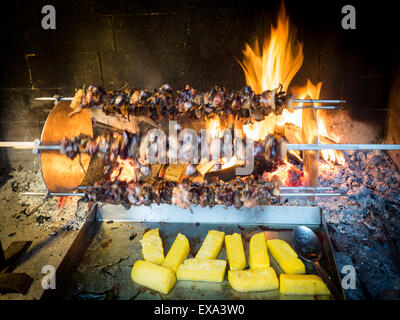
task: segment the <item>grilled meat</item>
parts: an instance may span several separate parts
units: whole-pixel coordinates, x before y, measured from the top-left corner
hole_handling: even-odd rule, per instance
[[[122,204],[126,209],[135,206],[157,204],[172,204],[184,209],[188,209],[190,205],[196,205],[213,207],[215,205],[234,206],[237,208],[244,206],[248,208],[266,205],[276,204],[279,199],[279,188],[277,182],[266,182],[254,180],[252,176],[247,177],[237,178],[227,183],[219,182],[212,184],[183,182],[179,184],[175,182],[160,180],[150,183],[129,183],[117,180],[113,181],[105,181],[97,183],[86,191],[88,201],[99,202],[114,204]]]
[[[132,134],[125,131],[122,134],[115,131],[93,138],[85,135],[81,135],[71,139],[63,138],[60,142],[60,153],[72,159],[81,153],[89,154],[92,157],[97,156],[103,158],[112,162],[116,160],[118,156],[122,159],[132,159],[137,162],[141,160],[142,165],[150,160],[150,156],[146,154],[149,150],[153,158],[160,154],[168,161],[165,150],[158,150],[156,140],[156,138],[145,139],[139,134]],[[269,134],[264,141],[254,141],[254,149],[253,154],[255,159],[261,159],[269,161],[273,161],[286,158],[287,142],[284,137],[277,138],[275,135]],[[200,155],[204,161],[204,154],[200,151],[202,150],[201,141],[193,141],[189,143],[184,138],[181,142],[173,140],[178,144],[178,160],[187,163],[199,163]],[[224,146],[224,138],[213,138],[220,139],[219,144],[222,150],[233,146]],[[214,159],[213,149],[211,144],[209,155],[209,161]],[[197,148],[196,152],[192,152],[189,147]],[[228,142],[233,143],[231,138]],[[167,143],[172,141],[165,140]],[[240,156],[244,158],[245,154]]]
[[[120,91],[107,91],[101,87],[91,85],[85,90],[79,89],[76,93],[71,106],[74,110],[71,115],[81,110],[81,108],[101,107],[104,113],[112,115],[117,114],[125,117],[134,116],[147,116],[154,120],[166,119],[177,120],[182,117],[193,119],[203,119],[224,114],[230,114],[239,118],[247,118],[252,121],[259,121],[272,112],[278,115],[286,108],[292,112],[295,97],[292,93],[283,91],[281,86],[272,90],[267,90],[260,94],[255,94],[250,87],[246,86],[239,91],[230,93],[224,88],[216,86],[205,92],[199,92],[187,85],[183,90],[174,91],[167,83],[153,93],[147,90],[127,89]]]

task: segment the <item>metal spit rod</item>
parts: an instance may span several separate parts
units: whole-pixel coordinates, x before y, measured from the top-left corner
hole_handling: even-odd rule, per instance
[[[313,108],[314,109],[331,110],[340,109],[340,106],[297,106],[299,107],[294,107],[292,108],[296,110],[299,109],[309,109]]]
[[[306,197],[319,196],[323,197],[342,196],[348,196],[344,193],[333,192],[333,187],[305,187],[301,186],[297,187],[288,187],[282,186],[278,188],[283,191],[295,191],[292,193],[280,193],[280,197]],[[86,194],[81,192],[66,192],[62,193],[42,192],[25,192],[20,195],[32,196],[57,197],[66,197],[70,196],[77,197],[82,197],[82,198],[86,196]],[[79,186],[76,190],[84,190],[90,188],[90,186]],[[308,191],[315,191],[313,192],[306,192]]]
[[[311,108],[325,110],[331,110],[340,109],[340,106],[300,106],[296,107],[293,107],[294,110],[305,109],[309,109]],[[89,108],[93,109],[101,109],[104,107],[100,106],[94,106]],[[47,98],[43,98],[41,99],[45,99]],[[66,100],[68,99],[64,99],[62,100]]]
[[[293,107],[294,110],[303,109],[309,109],[314,108],[314,109],[331,110],[340,109],[340,106],[297,106]],[[102,106],[94,106],[90,108],[93,109],[102,109]]]
[[[331,110],[340,109],[340,106],[294,106],[293,108],[294,110],[303,109],[309,109],[313,108],[314,109]],[[94,106],[89,108],[93,109],[101,109],[104,107],[100,106]]]
[[[330,103],[335,104],[346,103],[346,100],[341,100],[323,99],[295,99],[294,102],[297,103]],[[48,101],[72,101],[73,99],[73,97],[37,97],[39,98],[35,98],[35,100]]]
[[[44,192],[22,192],[24,193],[20,193],[20,195],[33,196],[46,196],[65,197],[70,196],[85,197],[85,193],[73,193],[75,192],[67,193],[62,193]]]
[[[288,150],[400,150],[400,144],[288,144],[287,147]],[[60,150],[60,145],[43,145],[37,144],[36,140],[33,142],[0,142],[0,148],[3,147],[18,149],[50,150]]]
[[[301,186],[295,187],[297,186],[290,187],[280,186],[279,189],[282,190],[307,190],[324,191],[331,191],[334,189],[331,187],[305,187]]]
[[[328,103],[337,104],[346,103],[346,100],[335,100],[317,99],[297,99],[293,102],[298,103]]]
[[[288,150],[400,150],[400,144],[288,144],[287,146]]]
[[[347,102],[344,100],[333,100],[315,99],[317,100],[309,99],[297,99],[293,101],[295,102],[293,103],[324,103],[341,104]],[[35,98],[35,100],[46,101],[72,101],[74,97],[38,97],[40,98]],[[331,110],[338,109],[341,107],[339,106],[295,106],[294,109],[306,109],[310,108],[326,110]],[[103,108],[100,106],[94,106],[90,108],[99,109]]]
[[[282,186],[278,189],[285,191],[314,191],[314,193],[302,192],[286,193],[282,193],[279,195],[283,197],[302,196],[344,196],[347,195],[343,193],[329,192],[322,192],[325,191],[333,191],[333,187],[303,187],[305,186],[291,187]],[[25,192],[20,195],[35,196],[54,196],[65,197],[70,196],[85,197],[85,193],[79,192],[66,192],[62,193],[42,192]],[[82,190],[89,189],[91,186],[79,186],[76,190]]]
[[[49,150],[59,150],[61,146],[57,145],[40,145],[40,142],[37,138],[35,141],[31,142],[4,142],[0,141],[0,148],[5,147],[3,148],[23,149],[28,149]]]
[[[325,197],[342,196],[347,196],[347,194],[343,193],[313,193],[309,192],[311,193],[280,193],[280,197],[320,197]]]
[[[280,190],[291,191],[333,191],[333,188],[331,187],[313,187],[295,186],[290,187],[286,186],[280,186],[279,188]],[[88,189],[91,187],[89,186],[79,186],[75,189],[78,190],[83,190]]]
[[[339,196],[347,196],[347,194],[343,193],[329,193],[317,192],[311,193],[304,192],[306,193],[280,193],[280,197],[305,197],[320,196],[324,197]],[[80,197],[84,197],[87,195],[84,193],[62,193],[42,192],[23,192],[25,193],[20,193],[21,195],[32,196],[43,196],[47,197],[51,196],[58,197],[64,197],[73,196]]]

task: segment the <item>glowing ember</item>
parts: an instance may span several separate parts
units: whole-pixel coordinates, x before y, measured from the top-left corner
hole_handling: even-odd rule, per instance
[[[127,182],[136,181],[137,175],[138,165],[131,159],[122,160],[118,155],[117,161],[118,165],[112,172],[110,176],[110,180],[113,181],[117,179],[120,181],[125,181]]]
[[[321,162],[319,165],[319,171],[322,175],[327,174],[327,176],[329,175],[338,176],[339,174],[339,167],[335,165],[331,162],[327,162],[323,163]],[[344,159],[343,162],[344,164]]]
[[[64,207],[73,197],[67,196],[65,197],[57,197],[58,208]]]
[[[304,177],[303,172],[293,165],[286,161],[283,162],[285,163],[276,170],[272,172],[264,172],[263,177],[264,181],[272,181],[278,179],[283,185],[288,186],[304,186]]]

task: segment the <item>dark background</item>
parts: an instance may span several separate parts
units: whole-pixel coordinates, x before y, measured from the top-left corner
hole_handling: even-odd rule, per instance
[[[246,43],[263,34],[275,20],[282,1],[199,1],[181,2],[145,0],[135,1],[121,0],[93,1],[6,1],[1,3],[0,110],[0,141],[29,141],[39,137],[45,120],[53,104],[34,101],[34,97],[58,95],[71,96],[76,88],[93,83],[117,89],[127,83],[134,87],[153,89],[167,82],[176,90],[188,83],[197,89],[206,89],[214,85],[224,86],[233,91],[245,85],[244,73],[237,61],[242,59],[242,51]],[[348,101],[346,107],[356,120],[380,122],[384,127],[394,59],[398,54],[399,18],[393,1],[298,1],[286,0],[285,4],[291,23],[297,27],[299,40],[304,43],[304,62],[292,85],[304,85],[309,77],[313,82],[324,81],[321,98],[342,98]],[[341,25],[342,15],[341,8],[347,4],[353,4],[356,9],[357,30],[342,30]],[[41,25],[42,16],[41,9],[46,3],[56,7],[56,30],[42,30]],[[9,160],[25,157],[33,157],[28,153],[8,154]],[[6,163],[7,155],[2,151],[2,164]]]

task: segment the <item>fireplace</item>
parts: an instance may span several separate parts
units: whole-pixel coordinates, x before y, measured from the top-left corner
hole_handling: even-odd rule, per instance
[[[395,42],[381,30],[391,28],[387,10],[372,27],[368,22],[373,12],[365,6],[356,6],[357,26],[356,30],[345,30],[340,27],[342,5],[275,1],[262,8],[255,4],[206,4],[201,9],[195,4],[164,6],[160,4],[138,5],[123,1],[118,4],[85,3],[78,9],[71,5],[56,2],[57,26],[55,30],[40,30],[40,7],[16,2],[10,10],[16,13],[5,18],[15,28],[3,61],[6,70],[3,78],[0,137],[3,142],[17,141],[41,154],[39,159],[26,150],[1,149],[3,195],[3,208],[7,208],[10,197],[18,202],[13,218],[49,232],[38,237],[43,241],[67,232],[71,247],[63,252],[59,270],[68,270],[80,245],[92,243],[87,239],[88,221],[121,204],[131,213],[138,209],[152,223],[157,213],[146,206],[176,207],[200,215],[205,211],[219,215],[220,206],[257,215],[257,208],[276,206],[286,212],[293,207],[319,207],[324,220],[319,226],[330,261],[325,261],[339,283],[339,265],[352,265],[358,271],[357,288],[344,292],[349,299],[389,297],[393,298],[398,288],[389,284],[400,279],[396,267],[399,262],[398,244],[399,184],[399,152],[395,146],[386,155],[381,146],[399,144],[397,119],[398,79]],[[178,135],[185,129],[195,129],[197,155],[202,155],[201,128],[211,131],[211,152],[216,144],[227,150],[224,139],[238,129],[254,142],[255,163],[253,175],[236,175],[236,169],[246,167],[246,158],[237,154],[232,158],[217,157],[212,165],[162,163],[153,165],[125,155],[128,144],[131,148],[153,129],[166,131],[169,148],[173,144],[170,121],[178,121]],[[160,99],[173,97],[177,91],[178,111],[170,112],[168,104],[141,113],[140,107],[150,108],[148,104],[135,104],[134,92],[159,106]],[[21,230],[8,223],[1,235],[4,247],[16,236],[20,239]],[[380,268],[382,283],[378,285],[368,278],[367,270]],[[235,201],[235,189],[252,189],[249,197]],[[114,214],[99,220],[111,224],[122,215],[118,206]],[[101,137],[107,140],[109,147],[97,158]],[[201,94],[203,100],[195,108],[195,97]],[[243,108],[250,96],[257,102]],[[255,192],[254,181],[265,184]],[[30,142],[40,138],[41,149]],[[315,146],[314,150],[300,149],[306,144]],[[178,146],[177,155],[187,146],[183,143]],[[188,133],[180,140],[193,142]],[[240,112],[234,109],[235,102],[240,100]],[[259,209],[267,216],[272,209]],[[107,203],[103,212],[97,203]],[[111,95],[109,105],[102,98]],[[118,139],[116,152],[111,148]],[[106,163],[113,152],[112,164]],[[120,132],[110,137],[110,130]],[[120,95],[124,103],[115,102]],[[205,224],[214,222],[198,218]],[[77,100],[78,107],[70,108]],[[30,12],[39,12],[32,18]]]

